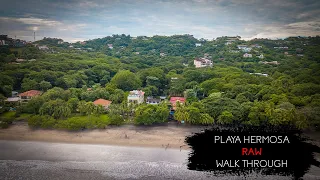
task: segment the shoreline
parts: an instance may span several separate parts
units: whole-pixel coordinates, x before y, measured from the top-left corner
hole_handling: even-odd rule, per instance
[[[33,129],[28,126],[26,122],[18,122],[5,129],[0,129],[0,140],[29,141],[34,141],[58,143],[83,144],[96,144],[120,146],[145,147],[152,147],[156,148],[190,150],[189,146],[184,142],[186,137],[200,131],[206,127],[184,127],[168,125],[169,126],[159,126],[143,127],[128,125],[112,127],[108,127],[105,129],[94,129],[79,131],[72,131],[45,129]]]

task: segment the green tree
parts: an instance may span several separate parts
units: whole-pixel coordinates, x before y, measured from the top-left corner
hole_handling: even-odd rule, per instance
[[[232,113],[228,111],[224,111],[219,115],[218,119],[218,123],[225,124],[229,124],[233,123],[233,118],[234,118]]]
[[[40,90],[45,91],[46,91],[52,87],[51,83],[46,81],[41,81],[39,84],[39,86]]]
[[[60,119],[68,117],[71,115],[71,109],[67,102],[64,101],[60,99],[56,99],[58,100],[51,100],[43,104],[39,111],[41,115],[48,115],[53,117],[56,119]]]
[[[117,88],[121,89],[125,91],[127,91],[139,88],[140,86],[141,88],[141,82],[139,78],[133,73],[127,70],[121,70],[111,79],[111,83],[115,84]]]

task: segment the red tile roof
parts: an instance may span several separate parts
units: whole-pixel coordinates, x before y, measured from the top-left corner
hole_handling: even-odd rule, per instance
[[[183,97],[171,97],[170,100],[170,102],[175,104],[178,100],[180,102],[183,103],[187,100]]]
[[[29,91],[24,92],[18,95],[21,96],[25,96],[32,97],[37,96],[42,94],[42,92],[37,90],[31,90]]]
[[[175,110],[176,110],[176,102],[178,102],[182,104],[184,104],[186,100],[186,99],[182,97],[171,97],[170,100],[171,106],[172,104],[172,109]]]
[[[93,102],[96,106],[97,105],[108,106],[113,102],[108,100],[103,99],[99,99]]]

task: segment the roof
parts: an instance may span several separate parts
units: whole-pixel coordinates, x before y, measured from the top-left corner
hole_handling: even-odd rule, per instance
[[[187,100],[183,97],[171,97],[170,100],[170,102],[175,104],[176,102],[177,101],[184,102]]]
[[[145,94],[146,93],[140,90],[132,90],[134,91],[130,91],[129,96],[141,96]]]
[[[18,95],[21,96],[26,96],[31,97],[39,95],[43,94],[41,93],[43,92],[36,90],[32,90],[24,92]]]
[[[157,103],[158,103],[162,100],[158,99],[147,99],[147,101],[145,102],[149,103],[147,102],[154,103],[152,102]]]
[[[102,99],[98,99],[92,103],[96,104],[94,105],[98,105],[107,106],[111,104],[113,102],[108,100]]]
[[[20,98],[18,97],[9,97],[9,99],[8,97],[6,101],[9,102],[15,102],[20,101]]]
[[[211,63],[212,61],[206,58],[196,58],[195,61],[199,61],[203,63]]]

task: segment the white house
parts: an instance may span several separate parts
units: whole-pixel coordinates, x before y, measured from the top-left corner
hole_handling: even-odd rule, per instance
[[[204,58],[198,58],[194,60],[194,64],[196,68],[208,67],[212,67],[213,66],[213,62],[211,60]]]
[[[41,46],[38,46],[38,49],[41,50],[48,50],[49,48],[45,45]]]
[[[255,75],[268,77],[268,74],[258,73],[251,73],[249,74],[254,74]]]
[[[198,47],[203,45],[200,43],[196,43],[195,46]]]
[[[252,58],[252,54],[245,53],[243,56],[245,58]]]
[[[109,48],[109,49],[113,49],[113,45],[111,44],[107,44]]]
[[[160,53],[161,58],[162,57],[166,56],[166,54],[164,53]]]
[[[144,94],[146,93],[140,90],[133,90],[132,92],[131,90],[128,96],[128,104],[140,104],[144,102]]]
[[[238,47],[237,45],[238,49],[242,49],[240,50],[247,48],[247,45],[238,45]]]
[[[260,56],[256,56],[260,59],[263,59],[264,57],[264,55],[262,54],[258,55]]]

